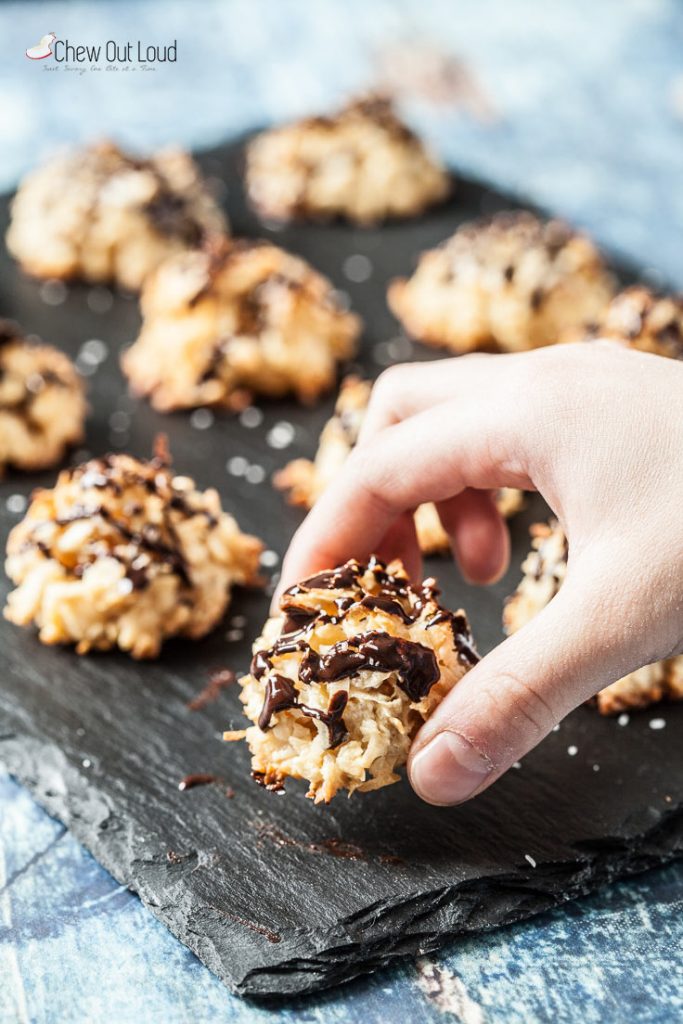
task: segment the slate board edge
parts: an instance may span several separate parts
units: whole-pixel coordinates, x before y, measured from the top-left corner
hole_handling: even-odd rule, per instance
[[[207,904],[196,904],[191,913],[179,919],[177,903],[172,914],[153,895],[147,879],[154,873],[158,892],[158,873],[167,869],[165,849],[148,858],[131,857],[132,840],[117,827],[108,828],[109,821],[118,821],[117,808],[109,795],[98,788],[95,780],[73,763],[60,747],[17,727],[16,732],[0,737],[0,762],[49,814],[59,819],[119,883],[138,895],[144,905],[235,994],[271,1002],[311,993],[353,980],[409,957],[433,952],[461,935],[488,930],[523,920],[585,895],[616,879],[635,875],[683,856],[683,804],[663,815],[651,829],[624,842],[618,838],[604,840],[597,851],[586,851],[583,859],[567,864],[540,863],[530,870],[525,884],[498,875],[416,895],[414,909],[406,926],[405,906],[410,900],[389,906],[385,915],[379,906],[365,908],[363,919],[348,920],[345,941],[330,942],[333,933],[316,929],[307,933],[292,930],[281,933],[277,942],[236,921],[225,921],[211,928],[209,917],[197,922],[202,910],[213,911]],[[254,949],[254,964],[236,983],[224,967],[224,958],[229,960],[236,941]],[[48,780],[43,766],[54,767],[55,760],[69,766],[61,793],[54,790],[54,775]],[[348,949],[363,946],[362,965],[347,956]],[[103,816],[96,822],[92,804],[101,803]],[[543,879],[552,880],[555,892],[543,890]],[[80,811],[84,804],[90,805],[87,819]],[[562,878],[562,896],[557,896],[558,878]],[[656,840],[656,854],[648,847]]]

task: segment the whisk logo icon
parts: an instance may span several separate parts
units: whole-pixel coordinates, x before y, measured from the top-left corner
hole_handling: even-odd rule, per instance
[[[55,34],[51,32],[41,37],[40,41],[36,45],[29,48],[25,51],[26,57],[32,60],[41,60],[52,55],[52,44],[57,38]]]

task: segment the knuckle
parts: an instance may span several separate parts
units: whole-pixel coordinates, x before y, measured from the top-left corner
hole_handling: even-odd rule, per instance
[[[496,673],[495,677],[485,684],[492,705],[499,710],[502,702],[511,727],[527,734],[530,726],[534,739],[540,739],[548,733],[559,717],[541,687],[533,680],[508,669]]]
[[[377,379],[373,387],[371,395],[371,403],[376,405],[389,403],[401,393],[407,380],[408,365],[402,364],[392,366],[384,370]]]

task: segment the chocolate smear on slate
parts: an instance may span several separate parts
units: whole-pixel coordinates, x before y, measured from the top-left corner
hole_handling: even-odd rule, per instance
[[[216,701],[223,690],[233,685],[237,680],[237,676],[232,670],[225,668],[212,673],[207,684],[196,697],[189,701],[186,706],[189,710],[196,711],[204,709],[207,705]]]
[[[186,791],[197,787],[211,784],[220,781],[217,776],[207,773],[194,773],[184,777],[178,785],[179,791]]]

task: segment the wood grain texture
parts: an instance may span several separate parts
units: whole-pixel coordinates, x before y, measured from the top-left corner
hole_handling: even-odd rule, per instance
[[[471,805],[449,810],[422,805],[405,784],[322,808],[310,805],[295,784],[284,798],[259,790],[249,779],[246,749],[221,744],[220,731],[242,722],[235,691],[197,712],[186,708],[216,666],[246,669],[249,643],[267,614],[266,595],[240,594],[222,627],[200,644],[171,643],[155,664],[138,665],[117,654],[78,659],[71,651],[43,648],[31,633],[2,624],[0,635],[0,758],[50,812],[61,819],[120,882],[138,892],[144,903],[224,981],[239,993],[270,998],[329,986],[383,966],[405,955],[431,951],[451,937],[527,917],[621,876],[664,862],[683,851],[683,815],[673,776],[680,772],[682,707],[657,711],[668,723],[660,732],[649,728],[650,713],[633,715],[626,729],[582,707],[501,782]],[[264,420],[256,429],[223,417],[199,431],[187,415],[164,417],[127,398],[117,365],[118,351],[136,335],[136,303],[119,297],[106,317],[91,311],[92,290],[74,286],[58,308],[40,301],[41,288],[3,261],[0,288],[3,312],[75,354],[87,338],[98,337],[108,345],[109,356],[90,379],[93,410],[86,443],[95,454],[120,444],[145,455],[157,430],[167,431],[178,469],[219,488],[226,508],[281,555],[300,516],[269,489],[268,477],[293,455],[310,454],[332,401],[307,411],[285,402],[263,406]],[[461,183],[454,203],[414,223],[361,232],[341,225],[293,228],[272,235],[278,242],[308,258],[347,292],[367,323],[360,366],[366,373],[411,350],[403,341],[386,346],[397,330],[383,302],[386,280],[410,269],[416,252],[444,238],[462,219],[509,204],[505,199],[473,184]],[[465,586],[446,562],[428,566],[442,579],[446,603],[467,607],[483,651],[499,641],[502,597],[514,586],[527,544],[526,525],[544,510],[538,502],[513,524],[513,567],[505,580],[486,591]],[[228,212],[238,234],[260,233],[242,204],[236,171],[241,151],[237,145],[204,157],[207,171],[228,181]],[[7,511],[6,498],[54,478],[48,473],[39,480],[13,477],[0,486],[1,540],[16,517]],[[236,453],[266,469],[266,481],[255,485],[226,473],[226,461]],[[361,285],[344,280],[344,261],[358,252],[370,258],[373,275]],[[267,446],[268,431],[280,419],[296,425],[295,443],[283,452]],[[180,793],[177,782],[195,771],[211,771],[222,782]],[[363,851],[356,860],[332,856],[324,842],[339,838]],[[231,613],[247,617],[242,641],[226,641]],[[130,415],[129,436],[112,432],[110,416],[117,411]],[[435,358],[415,349],[416,358]]]

